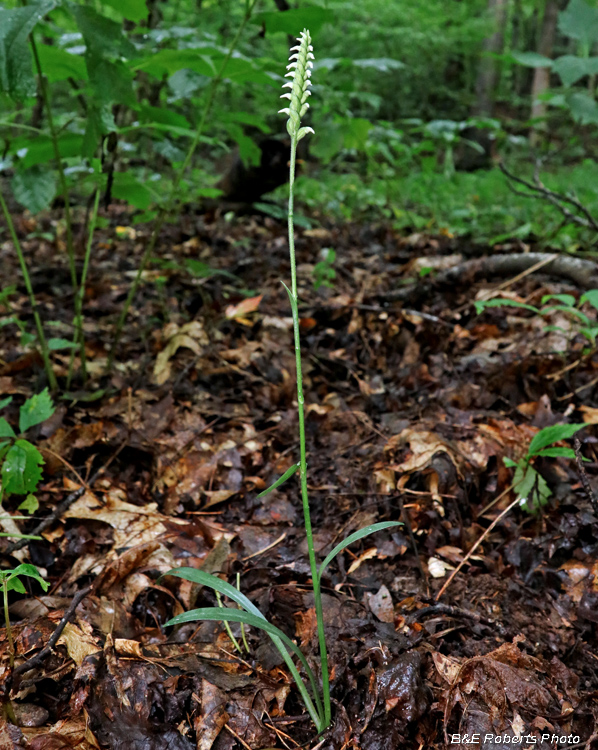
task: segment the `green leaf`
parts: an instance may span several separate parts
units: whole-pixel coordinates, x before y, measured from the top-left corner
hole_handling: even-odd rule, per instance
[[[593,289],[583,294],[580,299],[580,304],[586,302],[597,310],[598,310],[598,289]]]
[[[12,397],[10,396],[2,400],[0,400],[0,410],[4,409],[7,406],[12,402]]]
[[[19,428],[21,433],[23,433],[32,426],[39,424],[49,418],[54,414],[55,408],[47,387],[44,390],[28,399],[20,408]]]
[[[580,124],[598,124],[598,105],[594,98],[585,93],[579,92],[566,94],[566,102],[568,107],[574,120]]]
[[[36,94],[36,83],[32,68],[32,59],[28,44],[28,37],[36,25],[56,4],[53,0],[42,0],[42,2],[32,4],[22,8],[8,9],[0,8],[0,90],[6,93],[12,98],[20,100]]]
[[[564,457],[574,459],[576,457],[574,449],[563,447],[555,447],[553,448],[548,448],[535,453],[536,456],[543,457]]]
[[[493,298],[495,299],[474,302],[475,308],[477,313],[480,314],[484,309],[492,307],[510,306],[525,309],[537,314],[539,313],[539,309],[530,305],[513,300],[504,298]]]
[[[11,145],[13,153],[19,152],[23,154],[20,160],[20,164],[24,167],[29,167],[39,164],[44,164],[54,161],[54,150],[51,138],[44,134],[40,134],[33,140],[29,137],[23,137],[14,140]],[[64,133],[58,137],[58,144],[60,153],[63,159],[80,156],[82,150],[83,136],[76,133]]]
[[[16,435],[13,429],[10,425],[5,418],[0,418],[0,438],[16,438]]]
[[[123,35],[121,24],[109,19],[95,11],[92,7],[71,3],[70,8],[79,29],[83,36],[88,54],[98,58],[112,57],[132,59],[136,54],[135,46]]]
[[[148,17],[148,9],[145,0],[103,0],[103,2],[113,8],[125,18],[134,22],[138,22]]]
[[[136,108],[136,100],[132,85],[133,73],[120,61],[111,61],[96,52],[89,51],[85,57],[86,64],[90,82],[101,106],[105,108],[108,104],[115,103],[126,104],[132,108]]]
[[[335,23],[334,11],[315,6],[287,10],[280,12],[263,12],[254,15],[252,22],[265,27],[267,33],[282,32],[296,37],[299,29],[308,28],[315,35],[324,23]]]
[[[261,627],[267,631],[290,669],[300,690],[312,717],[318,725],[317,714],[313,715],[310,705],[309,697],[305,691],[305,687],[293,663],[283,646],[284,639],[280,638],[276,633],[268,631],[264,624],[273,628],[256,606],[235,587],[215,576],[194,568],[184,567],[174,569],[165,574],[175,576],[212,589],[226,596],[242,608],[249,614],[255,616],[257,623],[257,627]],[[318,708],[318,713],[322,716],[321,704],[314,676],[308,665],[303,661],[311,684]],[[193,610],[169,621],[172,623],[176,621],[181,622],[180,618],[193,614]],[[225,610],[233,615],[235,610]],[[239,612],[235,614],[243,614]]]
[[[588,76],[598,73],[598,57],[590,57],[586,58],[570,55],[565,55],[558,58],[554,61],[553,69],[560,77],[562,82],[565,87],[570,87],[582,78]]]
[[[128,203],[138,209],[145,210],[149,207],[151,203],[157,201],[157,196],[145,185],[136,179],[133,175],[128,172],[119,172],[114,174],[113,188],[112,192],[114,197],[128,201]]]
[[[52,351],[56,351],[68,349],[73,349],[73,350],[78,348],[78,344],[72,341],[63,338],[57,337],[53,337],[48,339],[47,343],[48,345],[48,349]]]
[[[280,486],[296,473],[300,469],[300,464],[294,464],[278,479],[268,488],[257,495],[258,498],[261,498]]]
[[[332,560],[343,550],[351,544],[375,532],[393,527],[403,525],[399,522],[382,522],[376,524],[370,525],[359,530],[353,533],[335,547],[326,557],[320,566],[318,576],[321,578],[325,570]]]
[[[38,581],[42,587],[44,591],[48,590],[50,584],[46,581],[43,578],[36,567],[31,564],[21,564],[11,571],[10,572],[9,582],[13,579],[20,576],[25,576],[30,577]]]
[[[53,83],[71,78],[84,81],[87,80],[87,72],[84,58],[80,55],[70,53],[66,50],[53,45],[43,44],[38,44],[37,46],[41,67],[44,74],[50,83]]]
[[[592,43],[598,40],[598,10],[583,0],[571,0],[565,10],[559,13],[558,26],[559,30],[565,35],[578,40],[589,49]]]
[[[553,63],[551,59],[535,52],[512,52],[511,57],[517,62],[527,67],[537,68],[552,67]]]
[[[164,49],[133,64],[131,69],[145,72],[157,78],[161,78],[166,75],[170,76],[182,69],[190,70],[208,77],[215,77],[216,69],[210,55],[210,50],[202,49],[182,49],[178,50]],[[222,54],[214,50],[216,55]]]
[[[6,494],[26,494],[35,492],[42,475],[40,466],[44,464],[43,457],[35,447],[27,441],[20,439],[11,446],[5,456],[1,471],[1,477],[3,489]]]
[[[33,214],[38,213],[49,206],[56,193],[56,179],[54,170],[37,165],[29,168],[16,171],[11,183],[14,196],[16,200]]]
[[[541,304],[544,305],[553,298],[559,301],[564,305],[571,307],[576,304],[576,299],[573,295],[565,294],[551,294],[547,295],[544,295],[541,300]]]
[[[506,467],[511,468],[516,468],[519,464],[508,457],[504,456],[506,457],[503,457],[503,462]]]
[[[551,494],[551,492],[544,478],[531,466],[527,464],[525,471],[521,464],[515,474],[514,487],[521,501],[521,505],[527,512],[536,513],[540,507],[546,504]]]
[[[556,442],[569,439],[580,430],[586,426],[585,424],[559,424],[547,427],[539,431],[532,440],[528,448],[528,457],[536,455],[539,450]]]
[[[24,501],[19,504],[18,509],[19,510],[26,512],[31,515],[33,513],[37,511],[39,507],[39,503],[36,497],[32,494],[28,494]]]

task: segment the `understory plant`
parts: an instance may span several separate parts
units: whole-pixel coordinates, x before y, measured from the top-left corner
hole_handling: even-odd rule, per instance
[[[300,454],[299,461],[291,466],[273,485],[259,495],[262,496],[277,488],[299,471],[300,484],[319,643],[319,682],[304,654],[288,636],[269,622],[256,606],[234,586],[215,576],[194,568],[178,568],[167,573],[210,588],[234,602],[241,608],[211,607],[191,610],[168,621],[167,625],[175,625],[200,620],[209,620],[241,623],[259,628],[269,635],[291,672],[309,714],[319,732],[324,731],[331,723],[331,703],[326,639],[325,634],[321,590],[322,577],[327,567],[339,553],[352,543],[374,532],[399,525],[399,522],[384,522],[371,525],[354,532],[336,546],[319,565],[316,558],[308,496],[304,401],[302,378],[296,262],[295,257],[293,213],[296,154],[298,141],[313,131],[310,127],[301,127],[301,120],[307,111],[313,53],[309,31],[304,30],[298,38],[298,44],[291,49],[290,59],[285,77],[291,79],[283,85],[290,90],[281,96],[289,101],[289,105],[280,111],[288,115],[287,128],[291,141],[288,218],[288,234],[291,269],[291,288],[282,282],[288,294],[292,312],[295,353]],[[292,657],[297,658],[305,674],[306,680],[301,675]]]
[[[11,570],[4,570],[0,571],[0,586],[2,590],[4,618],[9,651],[9,661],[11,668],[14,666],[15,654],[14,642],[10,620],[8,604],[8,595],[9,591],[16,591],[17,593],[26,594],[26,589],[21,579],[23,576],[33,578],[39,582],[45,592],[49,587],[49,583],[43,579],[37,568],[31,564],[22,564]]]

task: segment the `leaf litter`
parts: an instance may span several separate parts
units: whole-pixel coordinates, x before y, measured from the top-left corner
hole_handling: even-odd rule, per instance
[[[448,269],[472,251],[449,237],[399,236],[383,225],[333,225],[297,233],[311,494],[316,547],[322,559],[347,533],[382,520],[403,520],[404,524],[344,550],[324,574],[324,611],[330,646],[335,723],[323,738],[315,738],[280,656],[265,637],[246,627],[249,652],[237,652],[223,624],[194,622],[167,633],[162,624],[190,607],[216,605],[213,593],[190,582],[159,577],[176,565],[198,567],[236,582],[274,624],[300,643],[313,663],[317,642],[300,505],[294,479],[259,500],[257,495],[290,469],[295,459],[294,362],[288,301],[279,281],[287,272],[285,226],[265,217],[182,216],[161,247],[164,285],[147,278],[122,342],[118,365],[108,379],[101,375],[114,321],[142,244],[119,229],[125,215],[119,209],[101,232],[86,290],[88,356],[92,381],[62,405],[37,436],[46,468],[34,518],[10,522],[25,534],[100,468],[100,475],[27,546],[12,553],[7,538],[0,541],[5,566],[18,554],[42,568],[53,589],[10,598],[18,667],[45,647],[77,592],[92,585],[44,662],[11,676],[6,638],[0,630],[0,674],[10,691],[16,724],[0,721],[0,747],[41,750],[111,748],[119,750],[287,748],[309,743],[333,750],[444,747],[454,734],[536,739],[535,747],[553,747],[541,735],[574,734],[589,749],[597,720],[598,524],[572,461],[543,457],[538,466],[553,495],[535,517],[517,507],[492,529],[437,604],[436,595],[451,572],[513,498],[504,459],[520,460],[540,428],[563,422],[582,422],[586,472],[596,484],[597,361],[561,315],[542,321],[516,309],[491,308],[478,317],[471,303],[497,294],[493,278],[429,287],[415,310],[387,300],[396,288],[417,278],[417,267]],[[36,391],[41,363],[7,325],[0,337],[0,395],[32,396]],[[65,259],[46,250],[40,255],[53,288],[38,290],[41,307],[68,325]],[[535,306],[544,294],[579,293],[573,283],[538,272],[499,292]],[[324,244],[336,248],[335,288],[313,288],[313,262]],[[200,248],[201,262],[222,273],[194,277],[183,262],[196,259]],[[7,277],[19,279],[13,256],[5,245],[0,252]],[[18,295],[11,314],[29,319],[26,297]],[[65,376],[69,359],[56,352],[57,376]],[[25,253],[34,253],[40,240],[23,240]],[[240,624],[230,624],[237,644],[243,642]],[[16,501],[7,500],[3,510],[16,517]]]

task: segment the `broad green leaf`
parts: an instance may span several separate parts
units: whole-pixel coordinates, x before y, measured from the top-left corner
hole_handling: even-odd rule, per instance
[[[534,436],[529,446],[527,455],[530,457],[536,455],[541,449],[551,445],[556,442],[568,439],[586,426],[585,424],[557,424],[543,429]]]
[[[184,128],[191,132],[191,125],[187,118],[181,114],[168,109],[156,107],[145,104],[141,107],[140,118],[142,122],[151,124],[156,123],[167,126],[172,125],[178,128]]]
[[[40,466],[45,462],[37,449],[32,444],[25,440],[18,440],[9,449],[5,456],[1,471],[1,475],[3,490],[6,494],[26,494],[35,492],[42,475]]]
[[[538,308],[514,300],[503,298],[495,298],[490,300],[476,301],[474,303],[476,311],[479,315],[486,308],[494,307],[509,306],[526,309],[536,314],[540,312]]]
[[[534,52],[514,52],[510,54],[515,61],[527,67],[537,68],[548,67],[552,67],[553,61],[549,58]]]
[[[264,27],[268,33],[282,32],[296,37],[299,29],[308,28],[315,35],[324,23],[335,23],[335,16],[334,11],[315,6],[287,10],[280,12],[263,12],[254,15],[252,22]]]
[[[570,55],[565,55],[558,58],[554,61],[553,69],[560,77],[562,82],[565,87],[570,87],[582,78],[588,76],[598,73],[598,57],[591,57],[587,58]]]
[[[300,468],[300,464],[294,464],[278,479],[268,488],[257,495],[258,498],[265,496],[273,490],[279,487],[297,472]]]
[[[112,103],[118,103],[125,104],[133,108],[137,105],[132,83],[134,74],[120,61],[111,61],[94,51],[86,53],[85,60],[90,81],[98,101],[102,107]]]
[[[392,58],[385,58],[353,59],[352,64],[357,67],[365,69],[373,69],[379,72],[389,72],[392,70],[398,70],[406,67],[406,65],[400,61]]]
[[[559,30],[565,35],[578,40],[588,49],[594,41],[598,41],[598,9],[589,5],[585,0],[571,0],[565,10],[559,13],[558,26]]]
[[[514,488],[521,501],[521,505],[527,512],[536,513],[540,507],[546,504],[551,494],[551,492],[545,480],[531,465],[526,465],[525,471],[521,464],[515,474]],[[520,478],[517,478],[520,471]]]
[[[344,147],[348,149],[354,149],[360,151],[365,151],[368,135],[370,131],[374,126],[370,121],[364,118],[354,117],[352,118],[347,118],[344,124]]]
[[[563,447],[555,447],[553,448],[549,448],[539,451],[534,455],[541,457],[564,457],[573,459],[576,457],[574,449]]]
[[[9,582],[15,578],[21,576],[25,576],[30,577],[38,581],[44,590],[46,592],[49,588],[49,583],[45,581],[35,566],[31,564],[21,564],[11,571],[10,572]]]
[[[95,57],[125,58],[130,59],[136,55],[135,47],[124,35],[120,24],[98,13],[90,6],[71,3],[70,8],[79,29],[83,36],[88,53]]]
[[[59,351],[67,349],[73,349],[73,350],[78,348],[78,344],[70,340],[58,337],[52,337],[47,340],[48,349],[52,351]]]
[[[304,655],[294,642],[281,630],[267,621],[263,616],[256,616],[248,612],[218,607],[216,608],[202,608],[189,611],[177,616],[166,622],[165,626],[176,625],[204,620],[215,621],[237,622],[249,625],[266,631],[289,666],[293,666],[293,676],[311,716],[319,729],[322,725],[322,709],[314,675]],[[300,661],[310,681],[313,696],[319,709],[314,708],[302,679],[292,662],[287,661],[288,654],[284,646],[290,649]]]
[[[10,447],[11,443],[9,440],[5,440],[0,442],[0,461],[2,460],[5,454],[6,454]]]
[[[14,99],[23,99],[36,93],[36,82],[33,74],[32,59],[28,44],[28,37],[36,25],[56,4],[53,0],[42,0],[42,2],[34,3],[22,8],[6,9],[0,7],[0,89]]]
[[[46,164],[55,160],[54,150],[51,138],[48,135],[40,134],[33,141],[29,138],[23,138],[15,139],[11,145],[11,149],[15,154],[18,150],[22,154],[20,164],[25,168],[33,166],[37,164]],[[76,133],[64,133],[58,137],[58,145],[60,153],[63,159],[80,156],[82,150],[83,136]]]
[[[588,317],[583,313],[579,310],[573,307],[565,306],[548,306],[550,307],[544,308],[540,311],[542,315],[546,315],[552,312],[557,311],[564,312],[568,314],[581,320],[585,325],[589,325],[590,321]]]
[[[8,578],[6,586],[7,591],[15,591],[21,594],[26,594],[27,591],[24,585],[18,577]]]
[[[16,438],[16,435],[13,429],[10,425],[5,418],[0,418],[0,438]]]
[[[12,397],[10,396],[6,398],[1,400],[0,401],[0,410],[4,409],[7,406],[12,402]]]
[[[87,80],[87,72],[84,59],[81,55],[68,53],[70,52],[57,46],[45,44],[38,44],[37,47],[43,73],[47,78],[50,83],[65,80],[72,78],[76,80]]]
[[[598,124],[598,105],[594,98],[585,93],[577,92],[567,94],[566,101],[568,107],[574,120],[582,125],[589,124]]]
[[[54,414],[55,408],[47,387],[44,390],[28,399],[25,402],[20,408],[19,428],[21,433],[51,417]]]
[[[138,209],[145,210],[149,207],[151,203],[157,201],[157,196],[145,185],[139,181],[130,172],[119,172],[114,174],[113,190],[112,191],[114,197],[128,201],[128,203]]]
[[[506,467],[510,468],[514,468],[518,466],[518,463],[514,461],[508,457],[504,456],[506,457],[503,457],[503,462]]]
[[[373,533],[386,529],[402,525],[400,522],[382,522],[376,524],[370,525],[359,530],[353,533],[335,547],[326,557],[320,566],[318,576],[321,578],[325,570],[332,560],[342,551],[351,544]]]
[[[216,69],[208,50],[188,49],[175,50],[171,49],[165,49],[132,64],[132,69],[142,71],[160,79],[166,75],[171,76],[176,72],[184,69],[193,71],[207,77],[215,77]],[[218,51],[214,51],[217,56],[222,55]]]
[[[598,289],[593,289],[583,294],[580,299],[580,304],[586,302],[597,310],[598,310]]]
[[[138,22],[148,17],[148,9],[145,0],[103,0],[103,2],[113,8],[125,18],[132,21]]]
[[[11,185],[15,199],[33,214],[36,214],[48,207],[56,194],[56,176],[54,170],[37,165],[26,169],[20,169],[15,172]]]
[[[19,510],[29,513],[30,515],[38,510],[40,504],[34,494],[28,494],[24,501],[19,504],[18,509]]]

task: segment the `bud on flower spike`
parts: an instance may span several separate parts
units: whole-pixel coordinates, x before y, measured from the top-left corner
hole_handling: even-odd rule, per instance
[[[285,76],[293,80],[284,84],[283,88],[289,88],[291,93],[285,93],[280,97],[290,100],[289,106],[278,111],[288,115],[287,130],[292,139],[297,142],[308,133],[315,133],[311,127],[300,127],[301,118],[305,115],[309,106],[307,99],[310,94],[312,61],[314,58],[310,35],[308,30],[303,30],[297,40],[299,44],[291,49],[290,61]]]

